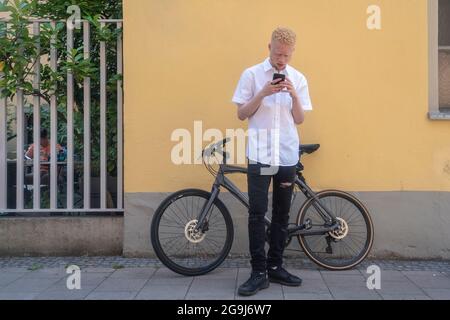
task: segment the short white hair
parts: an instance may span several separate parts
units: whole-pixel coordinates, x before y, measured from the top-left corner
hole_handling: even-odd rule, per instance
[[[272,41],[276,40],[282,43],[290,45],[295,45],[296,43],[296,33],[291,30],[287,28],[282,27],[278,27],[273,31],[272,36]]]

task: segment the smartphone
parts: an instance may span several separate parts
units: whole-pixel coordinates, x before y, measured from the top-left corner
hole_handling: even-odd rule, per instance
[[[278,79],[283,79],[280,81],[276,83],[279,83],[285,81],[286,76],[284,75],[286,74],[274,73],[272,82],[274,85],[274,81]]]

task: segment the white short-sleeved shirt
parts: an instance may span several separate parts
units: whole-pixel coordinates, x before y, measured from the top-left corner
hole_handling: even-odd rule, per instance
[[[249,160],[256,161],[274,166],[289,166],[296,165],[299,160],[299,145],[300,141],[292,113],[292,99],[288,92],[280,92],[264,98],[261,105],[255,113],[249,117],[248,128],[248,141],[246,151],[246,155]],[[268,81],[272,81],[273,75],[276,71],[271,64],[268,57],[264,62],[249,68],[244,71],[239,81],[232,100],[236,104],[244,104],[251,100],[264,86]],[[300,102],[304,110],[308,111],[312,110],[312,105],[309,93],[307,80],[304,75],[292,67],[287,65],[285,69],[280,72],[286,75],[293,83],[299,97]]]

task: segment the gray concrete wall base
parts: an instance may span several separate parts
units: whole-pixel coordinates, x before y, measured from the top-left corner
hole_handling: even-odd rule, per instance
[[[97,255],[122,255],[124,230],[123,225],[123,216],[113,216],[109,217],[4,217],[0,219],[0,256],[75,256],[88,255],[92,256]]]
[[[371,257],[378,258],[423,259],[450,259],[450,192],[350,192],[359,198],[370,211],[375,226],[375,239]],[[150,224],[154,213],[158,206],[169,193],[126,193],[125,198],[124,239],[123,254],[128,257],[155,257],[150,241]],[[228,208],[233,218],[235,231],[235,236],[231,255],[248,255],[247,210],[228,193],[224,192],[219,195]],[[290,221],[294,222],[304,196],[300,194],[297,198],[291,212]],[[299,256],[304,254],[288,250],[285,255]],[[299,249],[298,241],[293,241],[289,249]],[[269,211],[271,207],[271,201],[269,201]]]

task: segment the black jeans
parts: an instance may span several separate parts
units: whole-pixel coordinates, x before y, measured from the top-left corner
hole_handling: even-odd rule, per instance
[[[269,267],[281,267],[283,254],[287,237],[287,229],[293,189],[296,173],[296,166],[287,166],[271,167],[265,164],[250,162],[249,160],[247,177],[249,200],[249,218],[248,222],[249,242],[252,271],[264,272]],[[270,229],[269,251],[266,260],[265,243],[265,225],[264,218],[268,208],[268,195],[269,187],[273,177],[272,221]]]

